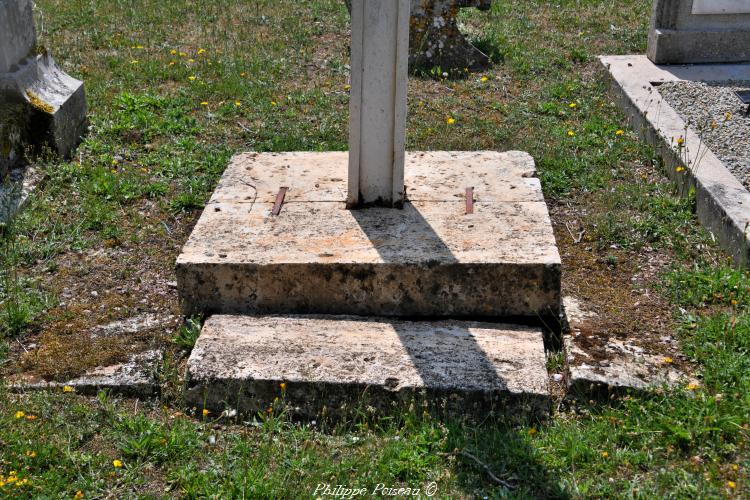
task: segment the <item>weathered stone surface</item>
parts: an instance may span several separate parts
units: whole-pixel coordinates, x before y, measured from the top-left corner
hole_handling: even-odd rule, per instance
[[[467,68],[473,72],[487,67],[490,62],[488,56],[469,42],[458,29],[457,14],[461,8],[476,7],[480,10],[490,10],[492,0],[411,0],[411,12],[409,42],[409,71],[422,70],[428,71],[438,67],[443,71],[462,71]],[[347,5],[351,13],[351,0],[346,0]]]
[[[0,112],[0,180],[4,177],[9,169],[19,163],[23,154],[23,148],[28,145],[37,146],[46,145],[59,154],[67,157],[77,144],[85,130],[86,116],[86,104],[83,83],[64,73],[44,49],[37,47],[30,0],[0,0]]]
[[[557,316],[560,308],[560,260],[538,180],[529,177],[534,171],[533,159],[524,153],[409,153],[407,163],[407,193],[425,201],[408,201],[402,210],[379,208],[345,210],[343,177],[346,171],[346,153],[304,153],[241,155],[233,160],[177,261],[178,288],[187,313],[264,313],[345,314],[400,316],[433,316],[542,317]],[[279,217],[270,216],[272,194],[289,179],[292,187]],[[464,187],[475,186],[474,214],[465,214]]]
[[[569,372],[567,379],[568,392],[571,396],[584,398],[599,397],[630,390],[649,390],[691,381],[688,376],[672,364],[665,362],[665,354],[659,354],[646,346],[639,344],[640,339],[626,339],[608,338],[605,332],[597,335],[591,335],[599,315],[587,310],[575,297],[567,296],[563,298],[569,333],[563,337]],[[665,348],[671,352],[677,351],[677,345],[671,345],[671,338]]]
[[[432,152],[407,152],[405,162],[405,181],[408,199],[413,202],[464,200],[464,187],[475,187],[474,199],[478,201],[527,202],[545,202],[533,159],[527,153],[518,151],[502,152],[458,152],[432,151]],[[209,203],[248,203],[273,204],[280,186],[289,187],[285,202],[346,202],[347,190],[346,178],[347,152],[310,153],[306,152],[262,153],[249,152],[235,155],[225,171]]]
[[[92,338],[117,336],[122,335],[133,334],[146,331],[150,331],[159,328],[175,328],[179,323],[177,316],[154,313],[144,313],[144,314],[98,326],[91,329],[88,333]]]
[[[41,174],[36,169],[29,165],[23,166],[23,165],[9,170],[6,178],[0,182],[0,223],[7,223],[14,214],[23,207],[29,196],[41,179]],[[0,172],[0,179],[2,175]]]
[[[63,382],[48,382],[40,378],[29,375],[22,375],[10,378],[11,388],[15,390],[23,390],[44,389],[48,390],[61,389],[65,386],[72,387],[76,392],[84,394],[96,394],[99,390],[106,389],[112,392],[125,395],[149,397],[158,394],[159,387],[156,375],[159,369],[163,354],[161,350],[152,350],[141,353],[134,354],[127,362],[109,366],[94,368],[82,376]]]
[[[538,328],[459,321],[415,322],[373,318],[369,319],[339,316],[319,317],[259,317],[218,315],[208,319],[188,362],[188,388],[186,396],[191,405],[219,412],[227,407],[251,413],[265,410],[281,393],[280,383],[286,383],[284,401],[300,416],[314,418],[322,413],[333,414],[358,406],[382,411],[391,408],[394,403],[408,403],[413,398],[424,398],[435,406],[446,405],[445,410],[458,415],[496,413],[541,415],[548,411],[549,399],[542,333]]]
[[[707,149],[699,133],[685,123],[679,115],[663,98],[658,91],[658,85],[665,82],[690,81],[718,82],[750,80],[750,64],[731,64],[656,66],[644,56],[604,56],[599,59],[611,77],[611,86],[621,106],[629,116],[633,128],[655,147],[665,163],[665,172],[679,188],[681,193],[687,194],[694,190],[696,198],[696,213],[701,223],[714,234],[723,248],[731,255],[738,266],[750,266],[750,193],[711,151]],[[685,149],[678,148],[675,141],[683,136]]]
[[[746,2],[722,1],[712,0],[708,2],[701,0],[654,0],[651,30],[649,34],[648,57],[657,64],[680,64],[738,62],[750,61],[750,13]]]

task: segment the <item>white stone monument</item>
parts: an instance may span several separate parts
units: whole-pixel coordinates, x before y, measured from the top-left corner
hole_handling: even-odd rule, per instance
[[[750,0],[654,0],[652,20],[648,43],[648,58],[656,64],[723,63],[750,61]]]
[[[70,77],[57,66],[49,52],[37,44],[31,0],[0,0],[0,181],[11,166],[19,161],[26,146],[46,145],[59,154],[67,156],[76,145],[85,129],[86,117],[86,104],[83,83]]]
[[[348,205],[352,207],[374,204],[386,206],[402,206],[404,194],[405,129],[406,125],[408,66],[410,0],[354,1],[352,7],[351,80],[349,136]]]

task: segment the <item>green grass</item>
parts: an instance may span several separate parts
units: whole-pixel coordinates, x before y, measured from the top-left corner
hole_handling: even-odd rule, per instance
[[[295,423],[283,414],[283,400],[272,414],[261,415],[244,422],[210,415],[191,418],[151,403],[138,411],[103,396],[90,400],[71,394],[33,394],[18,396],[4,394],[0,404],[1,445],[0,471],[17,470],[19,478],[30,477],[30,484],[14,491],[55,496],[85,491],[87,496],[174,493],[188,497],[281,496],[290,497],[309,496],[319,482],[372,489],[379,484],[423,488],[434,480],[440,496],[587,497],[687,498],[721,496],[731,491],[730,480],[742,491],[747,481],[750,402],[750,314],[721,314],[685,324],[683,334],[685,353],[704,367],[701,381],[692,386],[657,392],[646,397],[625,396],[605,405],[582,405],[559,413],[550,421],[517,426],[490,419],[482,424],[434,420],[417,409],[386,418],[363,415],[341,424],[329,422]],[[488,465],[494,474],[516,487],[510,491],[493,484],[481,466],[457,452],[466,451]],[[34,420],[16,417],[17,411],[38,417]],[[123,461],[124,468],[114,468],[113,460]]]
[[[366,414],[341,422],[295,422],[283,413],[283,401],[272,415],[221,418],[181,405],[181,366],[199,331],[191,322],[173,334],[160,376],[164,383],[160,399],[144,402],[62,393],[13,394],[0,387],[0,484],[0,497],[72,497],[79,490],[91,497],[312,497],[318,482],[372,489],[378,485],[422,487],[435,481],[439,497],[542,498],[593,497],[679,498],[748,496],[750,385],[750,276],[727,267],[709,236],[697,227],[693,199],[680,199],[655,171],[653,151],[638,141],[607,94],[595,57],[603,53],[643,53],[651,5],[645,1],[565,0],[557,2],[496,0],[490,13],[463,10],[461,20],[477,44],[497,62],[490,70],[451,81],[423,76],[410,78],[408,149],[522,149],[533,154],[556,223],[578,222],[585,236],[576,251],[584,251],[609,274],[645,260],[640,251],[669,260],[669,272],[656,276],[653,284],[678,323],[682,351],[696,367],[697,384],[595,403],[562,403],[549,421],[519,424],[490,419],[481,423],[432,419],[417,408],[388,417]],[[172,266],[176,253],[234,151],[346,150],[347,144],[347,14],[340,0],[221,0],[193,5],[174,0],[125,2],[41,0],[36,3],[44,28],[39,36],[67,72],[86,81],[91,129],[74,157],[67,162],[44,155],[36,160],[43,180],[26,208],[0,238],[0,369],[11,362],[18,339],[43,331],[63,346],[73,341],[64,325],[90,317],[88,302],[55,308],[66,288],[86,296],[98,280],[110,288],[136,283]],[[588,283],[588,263],[566,255],[566,279],[578,286]],[[142,295],[136,292],[116,303],[124,312],[140,310]],[[552,353],[547,364],[551,373],[564,369],[565,355]],[[461,452],[470,453],[514,490],[493,483],[483,466]],[[29,483],[6,482],[11,471]],[[98,264],[93,271],[83,265],[87,257]],[[19,410],[38,418],[14,417]],[[96,255],[116,255],[99,263]]]

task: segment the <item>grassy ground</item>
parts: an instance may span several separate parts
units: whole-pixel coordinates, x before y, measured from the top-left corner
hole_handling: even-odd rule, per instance
[[[379,484],[422,488],[435,481],[439,497],[713,497],[749,495],[750,277],[733,269],[694,219],[692,200],[676,198],[648,148],[638,142],[607,95],[595,54],[643,52],[650,7],[646,1],[566,0],[558,2],[496,0],[491,13],[464,12],[464,30],[496,61],[493,69],[455,81],[412,78],[409,85],[408,149],[524,149],[536,157],[564,262],[564,289],[600,316],[587,334],[595,351],[597,338],[636,339],[694,374],[700,383],[602,402],[559,405],[549,421],[514,424],[491,419],[481,423],[434,421],[415,408],[391,419],[367,414],[342,423],[295,424],[279,409],[248,424],[182,407],[178,380],[190,334],[158,330],[96,342],[87,332],[94,326],[144,313],[179,315],[173,282],[173,262],[231,154],[236,151],[344,150],[347,146],[347,11],[339,0],[178,2],[174,0],[125,2],[38,0],[40,36],[67,72],[86,81],[92,130],[72,161],[37,158],[42,183],[25,211],[2,232],[0,294],[0,368],[6,376],[23,371],[50,379],[63,379],[151,347],[167,348],[161,400],[150,402],[84,397],[73,394],[13,394],[0,390],[0,495],[19,496],[189,496],[311,496],[318,482],[372,488]],[[681,351],[657,341],[664,334],[679,335]],[[497,485],[478,462],[462,452],[472,455],[513,488]]]

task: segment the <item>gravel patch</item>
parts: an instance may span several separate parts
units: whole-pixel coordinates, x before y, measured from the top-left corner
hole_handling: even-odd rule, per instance
[[[746,188],[750,189],[750,117],[745,114],[746,107],[734,93],[737,90],[750,90],[750,81],[704,83],[683,81],[664,83],[657,88],[667,102],[683,119],[690,127],[702,137],[705,144],[726,166]],[[696,151],[696,146],[688,145],[691,150]]]

